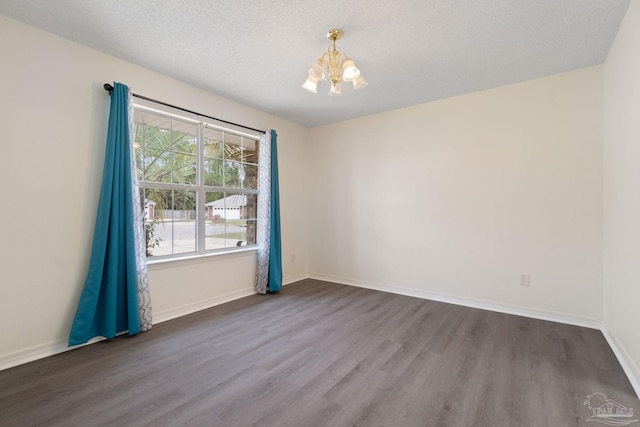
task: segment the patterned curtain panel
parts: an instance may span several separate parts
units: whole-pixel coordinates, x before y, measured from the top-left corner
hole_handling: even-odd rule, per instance
[[[146,246],[145,213],[138,180],[135,141],[135,125],[133,105],[131,101],[131,92],[128,90],[128,110],[130,161],[130,171],[133,199],[133,209],[135,244],[137,286],[138,314],[140,326],[140,331],[148,331],[152,326],[152,309],[149,289],[147,263]]]
[[[280,291],[282,283],[281,237],[280,226],[279,196],[277,150],[277,133],[273,130],[267,130],[260,140],[259,147],[259,186],[261,190],[258,200],[258,229],[257,238],[258,250],[257,269],[255,289],[257,293],[262,294],[269,292],[274,293]]]
[[[142,208],[137,183],[134,151],[132,147],[129,92],[127,86],[116,82],[112,92],[103,177],[89,268],[69,337],[69,346],[81,344],[97,336],[112,338],[119,333],[127,332],[134,335],[151,327],[151,308],[148,290]]]

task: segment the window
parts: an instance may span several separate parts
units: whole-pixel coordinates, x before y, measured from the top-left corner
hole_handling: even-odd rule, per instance
[[[211,124],[137,105],[134,108],[136,163],[141,195],[140,200],[144,206],[147,256],[168,257],[195,254],[256,244],[258,181],[258,137],[227,129]]]

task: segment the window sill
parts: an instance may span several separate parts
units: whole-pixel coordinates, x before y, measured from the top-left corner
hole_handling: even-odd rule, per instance
[[[158,259],[147,259],[147,265],[150,270],[162,269],[191,264],[207,262],[237,257],[241,256],[244,257],[256,252],[257,252],[258,248],[257,244],[239,249],[222,250],[214,252],[210,252],[203,254],[189,254],[184,256]]]

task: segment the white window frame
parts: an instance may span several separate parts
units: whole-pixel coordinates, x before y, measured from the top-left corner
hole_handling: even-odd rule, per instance
[[[133,125],[135,126],[135,112],[140,111],[196,124],[198,129],[196,140],[196,181],[195,185],[154,182],[149,182],[139,179],[139,189],[156,188],[170,190],[187,190],[196,192],[196,210],[195,251],[191,252],[174,253],[166,255],[154,255],[146,258],[148,263],[197,258],[206,256],[226,254],[232,252],[241,252],[257,249],[257,244],[211,249],[207,249],[205,244],[206,236],[205,224],[206,218],[206,192],[212,192],[238,194],[260,194],[259,179],[257,181],[257,189],[251,189],[217,186],[208,186],[204,184],[204,129],[208,128],[252,140],[257,144],[260,140],[260,136],[222,126],[212,122],[172,112],[169,108],[159,108],[133,101],[132,105],[134,113]],[[255,222],[257,231],[259,221],[256,214]],[[225,227],[225,240],[227,239]]]

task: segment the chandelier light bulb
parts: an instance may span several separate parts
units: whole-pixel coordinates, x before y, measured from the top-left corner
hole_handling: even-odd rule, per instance
[[[339,81],[335,83],[332,83],[329,93],[329,96],[341,96],[342,94],[342,83]]]
[[[325,78],[324,65],[323,61],[320,59],[309,69],[309,75],[313,76],[315,78],[319,81],[324,79]]]
[[[317,86],[318,80],[313,76],[310,73],[302,87],[310,92],[315,93],[317,93]]]
[[[355,65],[354,61],[348,58],[343,62],[343,68],[342,79],[347,82],[351,82],[357,79],[360,75],[360,71]]]
[[[362,75],[359,75],[353,82],[354,91],[355,90],[361,89],[367,86],[368,84],[365,80]]]

